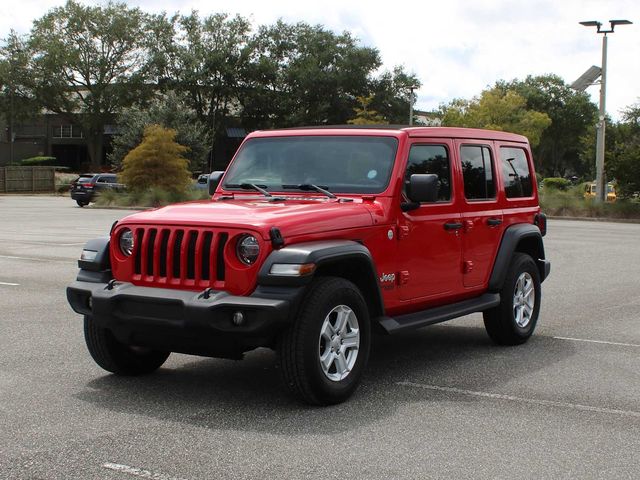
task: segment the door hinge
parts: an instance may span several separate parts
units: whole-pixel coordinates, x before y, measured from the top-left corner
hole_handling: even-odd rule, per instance
[[[404,239],[408,237],[410,231],[409,226],[403,225],[399,225],[397,231],[398,229],[398,239],[400,240]]]
[[[409,279],[409,271],[401,271],[399,275],[399,281],[400,285],[404,285],[408,283]]]
[[[463,273],[470,273],[473,271],[474,265],[473,261],[468,260],[463,262]]]
[[[472,230],[474,226],[474,221],[472,220],[468,220],[464,221],[464,230],[468,232]]]

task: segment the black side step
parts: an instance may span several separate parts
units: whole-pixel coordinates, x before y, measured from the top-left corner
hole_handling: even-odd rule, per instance
[[[379,322],[386,332],[390,334],[406,330],[414,329],[438,323],[473,313],[483,311],[496,306],[500,303],[500,295],[496,293],[488,293],[479,297],[448,305],[433,308],[409,314],[401,315],[394,318],[388,317],[380,317]]]

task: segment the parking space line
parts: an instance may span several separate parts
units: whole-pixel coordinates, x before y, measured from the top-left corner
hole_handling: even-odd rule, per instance
[[[553,336],[552,338],[561,340],[581,342],[590,343],[610,345],[621,346],[636,347],[640,348],[640,344],[636,344],[626,343],[607,341],[575,338],[569,337]]]
[[[75,260],[75,258],[62,259],[60,258],[48,258],[26,257],[20,256],[4,255],[0,255],[0,259],[2,258],[7,259],[24,260],[28,261],[49,262],[62,262],[66,263]]]
[[[0,285],[7,286],[18,286],[21,285],[17,283],[5,282],[0,281]]]
[[[544,406],[560,407],[569,409],[630,417],[640,418],[640,412],[636,411],[613,409],[608,408],[557,401],[540,399],[527,398],[495,393],[478,391],[467,390],[453,387],[448,387],[403,381],[404,382],[397,382],[397,385],[419,389],[436,391],[471,396],[522,403]]]
[[[186,480],[183,478],[174,477],[164,474],[160,473],[152,472],[148,470],[130,466],[121,464],[112,463],[108,462],[103,464],[102,467],[110,470],[125,473],[136,477],[141,478],[156,480]]]

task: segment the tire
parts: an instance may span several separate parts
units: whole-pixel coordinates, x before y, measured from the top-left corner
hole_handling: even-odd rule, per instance
[[[496,343],[502,345],[518,345],[526,342],[533,333],[537,323],[539,313],[541,296],[541,285],[539,272],[536,263],[529,255],[519,252],[515,252],[505,279],[504,285],[500,293],[501,301],[499,305],[484,312],[484,324],[489,337]],[[533,299],[527,293],[532,288]]]
[[[279,351],[280,369],[284,383],[290,392],[303,402],[314,405],[327,405],[341,403],[351,396],[359,384],[368,360],[371,338],[371,328],[367,306],[358,288],[352,283],[342,278],[330,277],[320,277],[312,282],[295,321],[283,334],[280,340]],[[325,368],[320,362],[325,358]]]
[[[133,376],[147,374],[157,370],[168,358],[170,352],[159,351],[129,346],[118,341],[109,330],[101,327],[96,324],[92,316],[86,315],[84,319],[84,332],[86,344],[91,355],[96,363],[105,370],[122,376]]]
[[[87,205],[88,205],[89,202],[84,202],[80,200],[77,200],[76,202],[78,206],[82,208],[83,207]]]

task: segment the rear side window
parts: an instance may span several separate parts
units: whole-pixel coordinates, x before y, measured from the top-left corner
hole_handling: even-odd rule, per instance
[[[502,171],[505,188],[506,198],[531,197],[533,194],[533,186],[531,174],[525,151],[523,149],[510,147],[500,147],[502,167]]]
[[[94,177],[93,175],[88,176],[84,175],[81,175],[76,181],[76,182],[81,183],[91,183],[91,182]]]
[[[493,174],[493,163],[490,149],[485,146],[461,146],[461,159],[464,183],[464,187],[465,197],[469,200],[474,200],[495,199],[495,186]]]
[[[442,145],[415,145],[411,147],[405,175],[405,181],[409,181],[411,174],[434,174],[438,175],[438,201],[449,201],[451,197],[450,167],[447,149]]]

